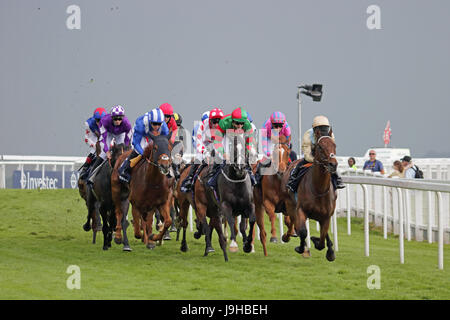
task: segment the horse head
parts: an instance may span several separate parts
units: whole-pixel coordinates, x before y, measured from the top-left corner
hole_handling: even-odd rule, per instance
[[[168,175],[171,164],[171,160],[170,155],[172,146],[169,140],[170,136],[158,135],[154,135],[150,132],[150,141],[149,145],[144,152],[144,157],[147,162],[157,167],[163,175]]]
[[[246,169],[246,152],[245,143],[243,143],[242,138],[237,135],[235,135],[233,141],[233,158],[231,163],[231,167],[237,177],[241,177],[245,176],[246,172],[245,167]]]
[[[289,156],[291,151],[287,139],[284,135],[278,136],[278,140],[274,146],[272,157],[276,161],[278,162],[278,169],[277,173],[278,175],[282,175],[287,169],[289,165]]]
[[[111,167],[114,167],[116,161],[119,157],[121,155],[130,148],[129,146],[125,147],[126,146],[122,143],[120,144],[116,144],[114,140],[114,144],[113,142],[110,147],[111,157],[110,164],[111,162]]]
[[[318,138],[316,143],[314,146],[314,162],[318,164],[324,168],[324,169],[330,173],[336,173],[338,163],[336,157],[336,146],[331,136],[332,132],[330,131],[330,136],[322,136]]]

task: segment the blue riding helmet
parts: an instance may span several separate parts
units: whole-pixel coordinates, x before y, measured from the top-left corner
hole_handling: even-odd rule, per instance
[[[161,123],[165,121],[164,119],[164,115],[163,111],[159,108],[155,108],[149,112],[150,116],[150,122],[157,123]]]

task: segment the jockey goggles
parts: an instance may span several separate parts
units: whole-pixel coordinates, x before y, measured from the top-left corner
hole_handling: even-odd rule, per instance
[[[123,116],[115,116],[111,118],[113,119],[111,120],[116,121],[120,121],[118,120],[122,121],[123,120]]]
[[[233,120],[232,123],[233,125],[242,126],[244,125],[244,122],[240,122],[240,121]]]
[[[282,128],[283,126],[283,124],[281,123],[273,123],[272,126],[274,128]]]
[[[218,124],[219,123],[221,119],[219,118],[215,118],[210,120],[212,124]]]

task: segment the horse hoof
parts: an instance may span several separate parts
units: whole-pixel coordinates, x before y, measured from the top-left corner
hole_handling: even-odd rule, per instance
[[[238,246],[236,242],[235,241],[231,241],[229,248],[229,251],[232,252],[238,252]]]
[[[91,230],[91,225],[86,223],[86,224],[83,225],[83,230],[87,232]]]
[[[122,250],[126,252],[131,252],[132,251],[131,247],[127,246],[124,246]]]
[[[194,237],[195,239],[199,239],[201,236],[202,235],[201,232],[198,231],[194,233]]]
[[[142,237],[142,235],[138,234],[140,235],[136,235],[135,233],[134,237],[137,239],[141,239]]]
[[[120,238],[114,238],[114,242],[119,245],[120,244],[122,243],[122,239]]]
[[[252,251],[252,245],[248,243],[246,243],[245,245],[244,243],[243,250],[245,253],[251,253]]]
[[[293,237],[297,237],[299,236],[295,233],[294,233],[289,236]]]
[[[335,260],[335,254],[333,250],[328,250],[326,254],[326,256],[327,260],[331,262]]]
[[[290,241],[290,237],[286,234],[285,233],[282,237],[282,241],[286,243]]]
[[[303,254],[304,252],[304,247],[302,248],[301,246],[297,246],[296,248],[295,246],[295,251],[300,254]]]
[[[170,236],[169,232],[166,232],[164,235],[163,240],[172,240],[171,236]]]
[[[212,247],[207,247],[205,251],[206,253],[210,253],[215,252],[215,249]]]
[[[151,250],[155,249],[156,246],[154,242],[149,242],[146,246],[147,248]]]
[[[277,243],[278,241],[276,237],[271,237],[270,240],[271,243]]]
[[[311,254],[309,250],[307,248],[302,255],[304,258],[310,258],[311,256]]]
[[[182,244],[180,248],[181,251],[183,252],[187,252],[188,251],[188,247],[187,244]]]
[[[103,246],[103,250],[105,251],[109,249],[109,247],[107,246]]]

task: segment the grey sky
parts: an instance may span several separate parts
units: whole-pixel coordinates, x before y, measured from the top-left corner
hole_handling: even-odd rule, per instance
[[[297,83],[324,83],[323,102],[317,103],[305,98],[302,111],[302,132],[310,126],[314,115],[325,114],[331,120],[337,141],[338,155],[362,155],[370,146],[383,146],[382,136],[387,120],[391,120],[392,134],[391,146],[411,148],[412,156],[438,155],[450,157],[450,135],[448,127],[450,116],[450,28],[448,24],[450,1],[415,1],[350,0],[342,1],[192,0],[166,1],[99,1],[1,0],[0,5],[0,106],[2,113],[0,120],[0,154],[49,155],[86,155],[87,147],[83,141],[83,124],[95,107],[104,106],[108,111],[113,104],[123,104],[131,123],[143,113],[164,102],[169,102],[184,118],[184,126],[192,130],[193,122],[212,105],[222,107],[228,114],[236,105],[247,108],[259,128],[274,110],[284,111],[293,130],[293,144],[298,148],[298,123],[296,93]],[[81,7],[81,30],[67,30],[66,25],[66,9],[71,3]],[[381,30],[368,30],[366,7],[376,3],[381,9]]]

